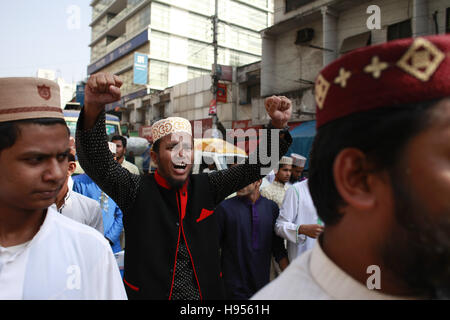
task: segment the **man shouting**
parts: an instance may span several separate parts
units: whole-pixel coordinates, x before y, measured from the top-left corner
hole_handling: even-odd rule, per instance
[[[108,149],[105,128],[105,116],[104,105],[119,100],[122,82],[117,76],[108,74],[95,74],[90,77],[86,87],[85,106],[80,115],[77,126],[77,148],[80,164],[89,176],[107,193],[115,200],[122,210],[127,244],[125,262],[124,282],[130,299],[223,299],[223,287],[220,277],[219,247],[217,218],[213,213],[216,205],[232,193],[261,178],[264,166],[249,160],[260,158],[251,156],[245,163],[226,170],[196,175],[191,174],[194,157],[192,130],[189,120],[173,117],[161,120],[154,124],[152,128],[154,143],[151,153],[152,160],[159,167],[155,173],[148,176],[133,175],[119,165],[113,158]],[[271,119],[268,129],[282,129],[272,131],[279,136],[277,162],[287,151],[292,139],[287,130],[287,125],[292,109],[291,103],[286,97],[271,97],[266,100],[266,109]],[[268,130],[268,142],[270,143],[272,130]],[[268,165],[273,166],[278,163],[272,163]]]

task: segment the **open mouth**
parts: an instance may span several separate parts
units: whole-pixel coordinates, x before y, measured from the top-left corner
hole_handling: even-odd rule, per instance
[[[188,165],[187,164],[182,162],[182,163],[173,164],[173,170],[176,175],[184,175],[186,173]]]
[[[187,165],[185,164],[174,164],[174,168],[177,169],[183,170],[186,169]]]

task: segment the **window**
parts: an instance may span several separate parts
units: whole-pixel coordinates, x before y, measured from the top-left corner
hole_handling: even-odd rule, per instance
[[[210,19],[201,16],[193,13],[189,12],[189,17],[186,28],[187,34],[188,37],[205,41],[212,42],[212,34],[211,27],[212,25]]]
[[[165,30],[169,30],[170,26],[170,7],[167,5],[160,4],[158,3],[152,2],[151,13],[151,23],[152,27],[161,29]]]
[[[161,88],[166,88],[168,83],[168,77],[169,65],[168,63],[155,60],[150,60],[150,84],[152,87]]]
[[[222,4],[222,8],[226,8],[224,12],[219,11],[219,18],[238,25],[243,25],[243,20],[247,22],[244,25],[246,27],[258,31],[263,29],[268,26],[268,14],[265,12],[245,5],[237,2],[230,1]]]
[[[260,97],[260,85],[258,84],[250,86],[247,87],[247,103],[251,104],[252,100],[252,98],[256,98]]]
[[[315,0],[286,0],[286,7],[285,12],[288,12],[296,9],[306,4],[313,2]]]
[[[150,51],[152,58],[167,59],[169,58],[169,34],[162,33],[157,31],[152,31],[151,35],[150,46]]]
[[[411,21],[410,19],[399,23],[393,24],[388,27],[388,31],[387,40],[389,41],[397,39],[408,38],[412,36],[412,32]]]
[[[188,64],[191,64],[203,67],[208,68],[210,67],[213,61],[212,49],[208,43],[204,43],[191,40],[188,40],[188,52],[187,50],[188,58]]]
[[[189,80],[200,77],[206,75],[210,74],[212,72],[190,67],[188,67],[188,80]]]
[[[446,33],[450,33],[450,8],[447,8],[446,11],[446,27],[445,31]]]

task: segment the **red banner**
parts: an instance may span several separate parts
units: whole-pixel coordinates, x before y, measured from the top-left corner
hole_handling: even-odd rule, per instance
[[[217,95],[216,93],[217,98],[217,102],[221,102],[226,103],[227,101],[227,88],[226,84],[218,83],[217,90]]]

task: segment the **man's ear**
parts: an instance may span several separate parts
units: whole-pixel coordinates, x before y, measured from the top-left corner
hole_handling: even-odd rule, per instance
[[[159,156],[155,151],[151,150],[150,151],[150,156],[154,164],[156,164],[158,167],[159,161]]]
[[[333,175],[336,187],[338,192],[346,204],[359,210],[369,210],[373,208],[376,203],[376,196],[373,184],[374,180],[374,174],[370,171],[370,167],[366,155],[358,149],[354,148],[346,148],[340,152],[334,160],[333,169]]]
[[[72,161],[69,161],[68,176],[70,176],[75,172],[76,168],[76,162]]]

